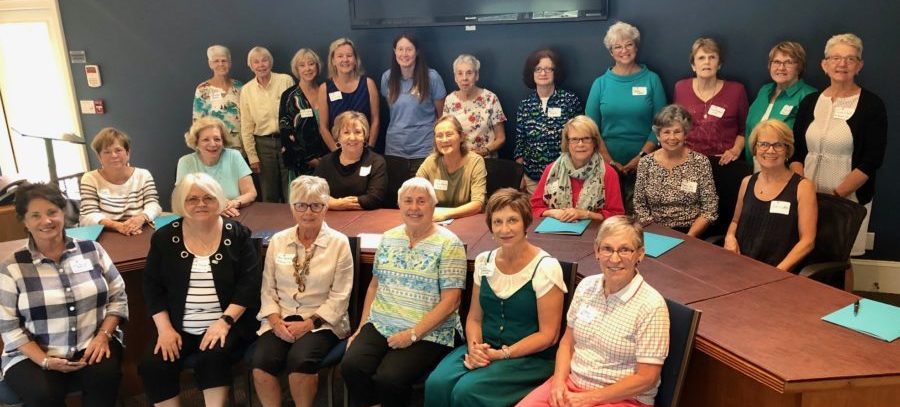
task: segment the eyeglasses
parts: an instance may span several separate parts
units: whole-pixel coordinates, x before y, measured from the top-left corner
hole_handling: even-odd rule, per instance
[[[756,143],[757,150],[765,151],[769,149],[769,148],[773,148],[776,152],[784,152],[787,146],[785,143],[779,142],[775,142],[773,143],[761,141]]]
[[[323,203],[313,203],[297,202],[292,204],[293,207],[296,212],[304,212],[308,209],[315,213],[319,213],[327,206]]]
[[[836,64],[841,63],[839,62],[844,62],[848,64],[855,64],[860,62],[860,58],[856,56],[829,56],[824,59],[830,62]]]
[[[612,49],[615,52],[619,52],[625,50],[632,50],[636,47],[634,43],[628,43],[626,44],[618,44],[613,46]]]
[[[771,60],[770,63],[772,66],[779,67],[791,67],[797,65],[797,61],[791,60]]]
[[[554,67],[537,67],[534,69],[534,73],[553,73],[555,69]]]
[[[569,144],[577,145],[578,144],[590,144],[593,142],[593,138],[589,136],[585,136],[587,137],[569,137],[568,140]]]
[[[209,206],[217,202],[216,198],[210,195],[206,195],[202,197],[193,196],[189,197],[185,200],[185,203],[191,206],[195,206],[200,204],[201,202],[205,205]]]
[[[608,246],[603,246],[598,249],[598,257],[605,259],[611,258],[614,253],[618,254],[621,259],[629,259],[633,256],[636,251],[635,249],[624,247],[618,249],[614,249]]]

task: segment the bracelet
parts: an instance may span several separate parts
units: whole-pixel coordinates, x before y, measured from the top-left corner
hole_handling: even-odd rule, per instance
[[[46,356],[43,360],[41,364],[42,369],[46,371],[47,370],[49,370],[49,356]]]
[[[503,359],[509,359],[511,358],[511,354],[508,346],[507,345],[503,345],[501,348],[501,350],[503,353]]]
[[[112,334],[108,330],[101,328],[100,327],[99,332],[104,334],[108,340],[112,340],[113,338]]]

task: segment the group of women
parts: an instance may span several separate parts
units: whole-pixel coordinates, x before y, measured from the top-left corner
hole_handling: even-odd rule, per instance
[[[359,327],[352,331],[347,317],[353,266],[347,237],[323,222],[328,210],[372,209],[388,205],[386,159],[372,150],[379,133],[379,95],[374,80],[365,75],[353,41],[342,38],[330,44],[327,82],[317,83],[321,62],[313,50],[300,49],[290,64],[298,81],[272,71],[272,54],[258,46],[247,57],[255,78],[244,85],[228,77],[231,55],[220,45],[207,50],[213,77],[197,87],[194,122],[184,139],[194,152],[180,158],[171,209],[182,218],[154,232],[143,280],[144,299],[157,331],[139,368],[148,398],[158,405],[178,405],[179,370],[191,365],[207,405],[225,405],[234,355],[256,339],[252,373],[263,405],[281,405],[280,373],[288,372],[291,398],[304,407],[314,402],[319,362],[345,337],[350,341],[340,368],[352,396],[365,405],[406,405],[413,384],[424,380],[426,405],[651,405],[668,348],[668,316],[663,298],[641,278],[636,267],[643,257],[642,224],[657,223],[700,237],[715,221],[729,221],[724,247],[789,271],[795,268],[814,245],[817,192],[833,194],[871,206],[875,172],[881,166],[886,136],[886,111],[880,99],[854,82],[863,65],[861,39],[849,33],[830,38],[821,65],[831,82],[820,94],[801,80],[806,55],[799,43],[781,42],[769,53],[770,82],[749,105],[742,85],[718,78],[722,52],[711,38],[696,40],[689,58],[697,77],[677,82],[672,105],[667,105],[659,76],[635,61],[641,36],[635,27],[619,21],[610,28],[604,43],[616,63],[594,82],[585,107],[574,93],[556,87],[565,75],[560,57],[550,49],[535,50],[526,60],[522,79],[533,91],[517,107],[515,159],[524,165],[523,192],[504,188],[487,199],[484,157],[493,157],[504,142],[504,115],[496,94],[477,86],[479,61],[463,54],[452,65],[459,89],[448,95],[438,74],[427,66],[415,38],[404,34],[395,40],[392,67],[381,76],[380,93],[389,103],[386,156],[406,160],[409,178],[397,191],[402,225],[385,232],[376,253]],[[0,317],[4,346],[2,366],[5,379],[28,405],[60,405],[68,380],[81,384],[86,405],[113,405],[121,373],[122,333],[118,326],[129,317],[123,280],[99,243],[68,238],[63,229],[64,200],[56,187],[36,184],[19,188],[15,211],[30,233],[28,244],[0,265]],[[129,165],[131,139],[109,127],[92,140],[102,167],[83,176],[81,223],[102,225],[125,235],[138,234],[161,210],[151,174]],[[563,321],[563,299],[568,291],[558,261],[528,241],[525,230],[542,215],[568,222],[582,219],[605,220],[593,246],[603,274],[583,280]],[[230,218],[258,197],[252,174],[258,173],[262,199],[290,203],[296,225],[272,237],[262,266],[249,229]],[[466,284],[466,253],[461,240],[435,222],[482,212],[498,249],[477,256],[469,317],[461,322],[458,310]],[[618,214],[633,212],[637,222]]]

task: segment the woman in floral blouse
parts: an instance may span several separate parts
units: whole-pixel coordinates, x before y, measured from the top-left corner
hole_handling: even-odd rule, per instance
[[[230,147],[243,152],[243,146],[240,134],[240,111],[239,106],[240,90],[243,85],[241,81],[229,77],[231,65],[231,55],[229,49],[220,45],[212,45],[207,49],[207,54],[209,66],[213,73],[213,77],[199,84],[196,89],[193,104],[192,120],[195,121],[202,117],[211,116],[222,120],[229,133],[223,136],[228,137]]]
[[[443,110],[444,115],[453,115],[460,123],[470,150],[484,157],[496,157],[496,153],[503,145],[505,141],[505,134],[504,123],[506,118],[496,94],[489,90],[478,87],[477,82],[479,77],[480,61],[472,55],[462,54],[456,58],[453,64],[454,79],[460,89],[451,93],[446,98]]]

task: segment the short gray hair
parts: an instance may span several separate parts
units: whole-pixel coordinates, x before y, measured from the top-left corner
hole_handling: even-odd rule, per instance
[[[623,215],[617,215],[608,218],[602,222],[596,238],[594,241],[594,249],[599,248],[601,241],[610,236],[626,233],[631,235],[635,250],[644,247],[643,229],[640,223],[630,217]]]
[[[640,42],[640,33],[638,29],[632,25],[621,21],[619,21],[610,26],[605,36],[603,41],[606,48],[611,51],[616,42],[619,42],[625,40],[629,40],[634,42],[635,47],[638,47]]]
[[[290,185],[290,203],[294,203],[307,200],[312,199],[316,202],[327,204],[329,202],[330,192],[328,184],[326,180],[317,176],[301,175],[292,181]]]
[[[415,177],[410,179],[409,179],[402,184],[398,191],[398,207],[400,202],[400,201],[405,194],[414,190],[426,191],[430,198],[434,206],[436,206],[438,201],[432,184],[428,179],[420,177]]]
[[[300,75],[297,66],[299,63],[306,59],[310,59],[316,64],[317,70],[317,76],[321,74],[321,60],[317,53],[312,50],[308,48],[302,48],[296,52],[292,58],[290,63],[291,71],[298,80],[300,79]]]
[[[464,63],[471,64],[477,75],[480,69],[480,62],[475,56],[468,54],[460,54],[454,61],[452,65],[453,70],[455,71],[458,65]]]
[[[257,55],[261,54],[265,56],[274,64],[274,59],[271,53],[267,48],[260,46],[255,46],[248,52],[247,61],[247,65],[252,68],[251,63],[252,58]]]
[[[221,185],[211,176],[203,172],[189,173],[181,179],[175,187],[172,193],[172,211],[175,213],[184,217],[188,217],[187,213],[184,206],[186,200],[191,189],[195,186],[206,193],[215,197],[218,202],[218,212],[224,210],[227,202]]]
[[[220,45],[213,45],[207,48],[207,57],[210,61],[216,56],[221,55],[226,57],[231,62],[231,54],[228,48],[224,46]]]
[[[863,48],[863,42],[858,36],[852,33],[846,33],[842,34],[838,34],[831,37],[826,43],[824,52],[824,56],[827,57],[831,48],[837,45],[842,44],[850,46],[856,49],[858,58],[862,60]]]
[[[655,115],[652,126],[652,131],[658,136],[661,129],[672,126],[677,123],[681,125],[684,131],[685,135],[692,129],[692,116],[685,108],[677,104],[671,104],[666,106]]]

